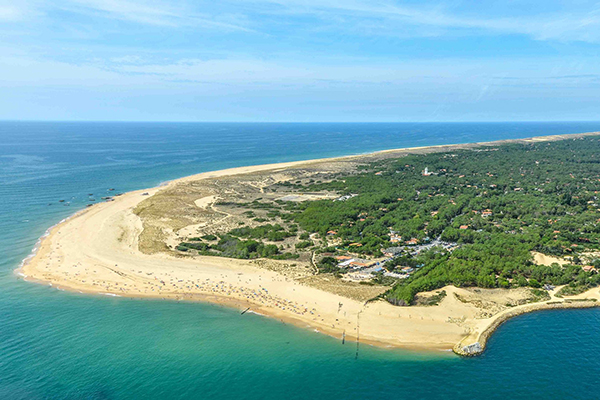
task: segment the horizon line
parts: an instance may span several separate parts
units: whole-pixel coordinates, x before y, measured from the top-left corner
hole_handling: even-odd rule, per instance
[[[244,124],[325,124],[330,123],[353,124],[380,124],[425,123],[520,123],[593,123],[600,122],[600,120],[503,120],[483,120],[445,121],[426,120],[404,121],[378,121],[374,120],[358,121],[337,121],[333,120],[329,121],[325,120],[321,121],[267,121],[245,120],[234,121],[220,120],[144,120],[77,120],[49,119],[45,120],[29,119],[0,119],[0,123],[7,122],[67,123],[199,123],[216,124],[221,123]]]

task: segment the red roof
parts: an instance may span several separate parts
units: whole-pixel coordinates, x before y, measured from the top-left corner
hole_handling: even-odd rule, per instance
[[[367,266],[370,264],[364,263],[360,263],[362,262],[353,261],[355,262],[351,262],[350,265],[355,266],[362,267]]]

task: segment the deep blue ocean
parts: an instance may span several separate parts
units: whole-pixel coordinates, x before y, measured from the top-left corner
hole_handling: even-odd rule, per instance
[[[363,153],[382,149],[482,141],[600,130],[600,122],[544,123],[256,124],[208,123],[90,123],[0,122],[0,333],[0,399],[446,399],[600,399],[600,309],[539,312],[519,317],[504,324],[492,338],[483,356],[467,359],[445,352],[422,353],[362,346],[357,360],[354,346],[342,345],[339,340],[261,317],[209,304],[141,300],[74,294],[20,280],[13,272],[48,228],[86,205],[88,193],[105,194],[108,188],[124,191],[149,187],[185,175],[231,167]]]

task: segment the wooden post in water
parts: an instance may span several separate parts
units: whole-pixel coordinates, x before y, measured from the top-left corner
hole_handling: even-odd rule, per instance
[[[359,349],[359,321],[360,313],[363,311],[361,310],[357,315],[357,331],[356,346],[355,361],[358,357]]]

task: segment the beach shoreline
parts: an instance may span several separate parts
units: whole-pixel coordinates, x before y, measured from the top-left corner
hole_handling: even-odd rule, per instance
[[[505,321],[517,315],[542,309],[598,306],[593,302],[559,300],[554,298],[546,302],[518,306],[487,319],[476,319],[474,311],[451,296],[436,308],[416,307],[395,307],[381,301],[366,305],[343,297],[298,284],[274,272],[262,270],[249,261],[203,257],[198,260],[186,260],[164,255],[146,255],[139,252],[137,238],[141,231],[140,222],[131,211],[140,202],[162,190],[181,183],[261,172],[276,171],[307,165],[344,160],[359,161],[364,158],[401,156],[405,154],[432,152],[516,143],[562,140],[600,134],[592,133],[559,135],[476,143],[383,150],[375,153],[233,168],[197,174],[165,182],[156,187],[128,192],[110,202],[100,203],[77,212],[47,230],[29,255],[15,271],[25,280],[53,286],[62,290],[94,294],[127,297],[209,302],[240,308],[250,305],[251,310],[269,317],[339,338],[344,335],[348,342],[352,341],[384,347],[400,347],[421,350],[453,350],[459,355],[474,355],[482,352],[490,335]],[[572,299],[600,299],[596,288]],[[463,289],[445,287],[451,295]],[[448,322],[465,317],[463,322]],[[470,353],[465,348],[480,349]]]

